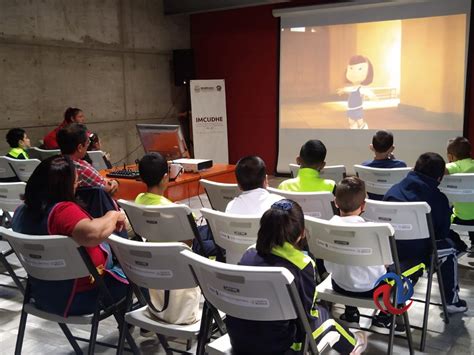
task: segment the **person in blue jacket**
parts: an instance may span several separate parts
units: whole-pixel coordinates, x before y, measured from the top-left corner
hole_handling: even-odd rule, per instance
[[[439,154],[429,152],[421,155],[416,162],[414,169],[399,183],[394,185],[384,196],[385,201],[413,202],[418,201],[426,201],[430,206],[434,230],[437,242],[438,256],[442,262],[441,267],[441,272],[443,280],[448,312],[453,313],[465,312],[468,308],[466,302],[459,297],[458,262],[457,256],[461,252],[466,251],[467,245],[461,240],[457,234],[450,230],[450,221],[451,211],[447,197],[439,190],[438,186],[444,174],[445,168],[445,161]],[[427,264],[430,247],[430,239],[420,239],[407,241],[397,241],[397,247],[402,270],[417,269],[420,263]]]
[[[274,203],[264,214],[261,219],[256,246],[248,249],[242,257],[239,265],[256,266],[271,266],[284,267],[292,273],[300,296],[316,341],[317,342],[330,332],[335,332],[339,335],[338,340],[332,345],[333,349],[343,354],[360,354],[366,349],[366,338],[363,332],[353,334],[331,318],[327,309],[316,303],[316,276],[315,263],[308,253],[303,251],[308,245],[305,238],[304,217],[301,207],[294,201],[284,199]],[[236,318],[228,315],[226,319],[227,328],[234,354],[287,354],[301,349],[304,332],[299,326],[296,320],[284,321],[253,321]]]

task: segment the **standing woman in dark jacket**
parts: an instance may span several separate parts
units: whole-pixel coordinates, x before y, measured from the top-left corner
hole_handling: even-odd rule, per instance
[[[300,297],[314,335],[316,343],[330,332],[337,332],[340,338],[332,347],[341,354],[360,354],[366,349],[366,338],[364,333],[360,332],[353,334],[338,324],[331,318],[327,309],[316,304],[316,277],[315,262],[302,250],[306,243],[304,232],[304,217],[301,207],[294,201],[284,199],[274,203],[261,219],[256,248],[250,248],[243,256],[239,264],[250,266],[268,266],[285,267],[293,274]],[[301,348],[304,332],[298,325],[296,320],[288,321],[271,321],[262,322],[245,320],[227,316],[226,323],[233,349],[236,354],[286,354]]]

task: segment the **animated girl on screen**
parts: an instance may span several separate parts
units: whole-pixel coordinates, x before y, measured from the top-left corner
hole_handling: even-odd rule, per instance
[[[367,57],[360,55],[353,55],[350,59],[346,69],[345,77],[346,81],[353,85],[338,89],[337,93],[341,95],[347,92],[348,96],[347,111],[347,116],[350,129],[368,129],[368,126],[363,117],[363,95],[374,99],[375,95],[370,89],[362,86],[371,84],[373,80],[373,65]]]

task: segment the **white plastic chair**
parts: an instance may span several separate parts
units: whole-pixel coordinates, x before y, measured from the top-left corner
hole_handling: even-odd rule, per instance
[[[286,191],[268,187],[267,190],[272,193],[277,194],[286,198],[292,200],[296,202],[302,207],[304,214],[310,216],[327,220],[331,219],[334,214],[334,195],[330,192],[296,192]]]
[[[41,162],[40,160],[36,159],[28,159],[24,160],[20,159],[15,159],[8,157],[4,157],[8,162],[17,177],[20,181],[27,182],[32,173]]]
[[[253,267],[227,264],[209,260],[187,250],[186,250],[181,252],[186,259],[207,301],[219,310],[231,316],[242,319],[256,321],[270,321],[297,320],[305,331],[310,353],[318,354],[318,348],[312,336],[312,331],[305,313],[295,284],[293,275],[285,268],[279,267]],[[326,344],[319,344],[320,348]]]
[[[99,297],[110,295],[105,284],[92,263],[85,249],[77,244],[72,238],[65,236],[49,235],[45,236],[21,234],[0,226],[0,235],[9,242],[29,276],[45,281],[60,281],[80,278],[92,275],[100,288]],[[64,317],[37,308],[31,296],[31,287],[28,280],[25,293],[18,332],[15,354],[21,354],[27,319],[29,314],[58,324],[76,353],[83,353],[76,340],[89,341],[89,354],[93,354],[96,342],[98,322],[112,313],[120,325],[121,320],[116,303],[108,308],[107,315],[98,309],[94,314]],[[91,332],[89,340],[73,336],[66,324],[72,324],[91,325]],[[126,335],[129,343],[133,349],[138,350],[127,330]]]
[[[226,262],[232,264],[237,264],[247,249],[252,245],[256,243],[260,222],[261,216],[245,216],[225,213],[205,208],[200,211],[207,221],[213,235],[215,243],[222,248],[226,250]]]
[[[209,199],[210,204],[213,209],[218,211],[225,212],[228,203],[241,194],[241,192],[237,184],[220,183],[204,179],[201,179],[200,182],[204,188]]]
[[[413,169],[408,167],[404,168],[392,168],[388,169],[382,168],[375,168],[359,165],[354,165],[354,170],[359,178],[365,182],[366,190],[369,193],[380,195],[384,195],[393,185],[398,183]]]
[[[28,149],[27,150],[28,156],[32,159],[38,159],[42,161],[52,156],[56,155],[60,155],[61,153],[60,149],[47,150],[36,147],[32,147]]]
[[[89,156],[92,162],[93,167],[97,170],[101,170],[108,169],[107,165],[104,159],[104,152],[100,150],[98,151],[88,151],[87,153]]]
[[[186,250],[191,251],[185,243],[153,243],[128,240],[113,234],[108,240],[128,280],[136,286],[149,289],[170,290],[192,288],[197,286],[196,282],[185,259],[179,252]],[[163,322],[151,316],[147,306],[125,313],[125,323],[133,325],[153,332],[160,335],[159,339],[167,352],[172,350],[164,337],[174,337],[188,340],[188,347],[191,340],[197,338],[200,328],[200,321],[189,325],[180,325]],[[121,328],[119,346],[119,353],[123,351],[124,332]],[[132,296],[131,290],[128,299],[129,306],[131,306]]]
[[[305,216],[305,225],[309,235],[308,240],[310,250],[316,258],[335,263],[350,266],[374,266],[395,264],[396,273],[401,276],[395,241],[393,237],[394,231],[393,227],[387,223],[359,224],[339,224],[311,217]],[[372,298],[362,298],[343,295],[333,290],[330,275],[317,287],[318,298],[330,302],[371,309],[377,309]],[[411,332],[407,311],[403,315],[406,327],[406,334],[410,350],[412,354],[412,343]],[[394,335],[393,329],[391,329],[387,353],[392,354]],[[394,315],[391,322],[396,322]]]
[[[0,156],[0,181],[8,182],[18,181],[18,179],[15,173],[9,163],[9,160],[4,156]]]
[[[8,228],[12,220],[12,215],[16,208],[22,204],[23,204],[22,197],[25,191],[26,183],[22,182],[14,182],[10,183],[0,183],[0,209],[2,212],[0,219],[0,225]],[[0,250],[0,261],[3,265],[10,276],[11,276],[17,287],[23,294],[25,290],[18,275],[16,274],[11,265],[6,258],[13,253],[13,249],[9,247],[6,251]],[[2,240],[1,235],[0,240]]]
[[[474,206],[474,173],[461,174],[445,175],[440,183],[439,188],[448,198],[451,203],[472,203]],[[458,232],[474,232],[474,225],[464,225],[452,223],[450,228]]]
[[[431,245],[431,251],[429,257],[431,266],[428,270],[428,280],[425,302],[420,351],[424,351],[429,315],[429,309],[431,298],[431,292],[434,272],[436,272],[438,281],[441,299],[441,305],[443,309],[445,323],[449,323],[443,284],[443,279],[439,267],[435,235],[431,217],[431,207],[425,202],[388,202],[382,201],[366,200],[365,211],[362,216],[367,221],[390,223],[393,227],[395,232],[394,236],[396,240],[403,240],[405,241],[423,239],[430,239]]]
[[[121,199],[117,201],[124,210],[135,233],[148,241],[159,242],[177,242],[190,240],[200,236],[191,210],[188,206],[181,204],[173,204],[161,206],[147,205],[142,205],[126,200]]]
[[[344,165],[335,165],[331,166],[325,166],[320,172],[320,177],[325,179],[329,179],[334,181],[338,183],[343,179],[346,177],[346,169]],[[292,177],[296,177],[300,168],[301,167],[297,164],[289,164],[290,170]]]

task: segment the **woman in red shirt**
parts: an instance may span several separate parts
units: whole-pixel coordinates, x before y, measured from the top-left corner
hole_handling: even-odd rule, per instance
[[[64,114],[64,119],[62,123],[56,128],[47,134],[44,138],[44,149],[59,149],[56,137],[58,131],[65,126],[72,123],[79,123],[83,124],[85,121],[85,116],[82,110],[78,108],[68,107]]]
[[[103,217],[92,219],[87,212],[80,207],[76,201],[75,194],[77,183],[77,175],[73,161],[69,157],[57,155],[42,161],[32,174],[26,186],[24,200],[24,205],[20,206],[15,212],[12,224],[13,230],[21,233],[33,235],[65,235],[71,237],[80,245],[85,247],[92,261],[116,300],[125,296],[126,292],[127,282],[120,269],[113,267],[111,251],[107,244],[102,242],[115,231],[120,231],[124,226],[125,214],[115,211],[109,211]],[[92,313],[96,308],[99,293],[97,285],[91,277],[62,281],[45,281],[36,279],[30,276],[29,281],[31,288],[31,294],[35,301],[38,308],[64,316],[86,314]]]

